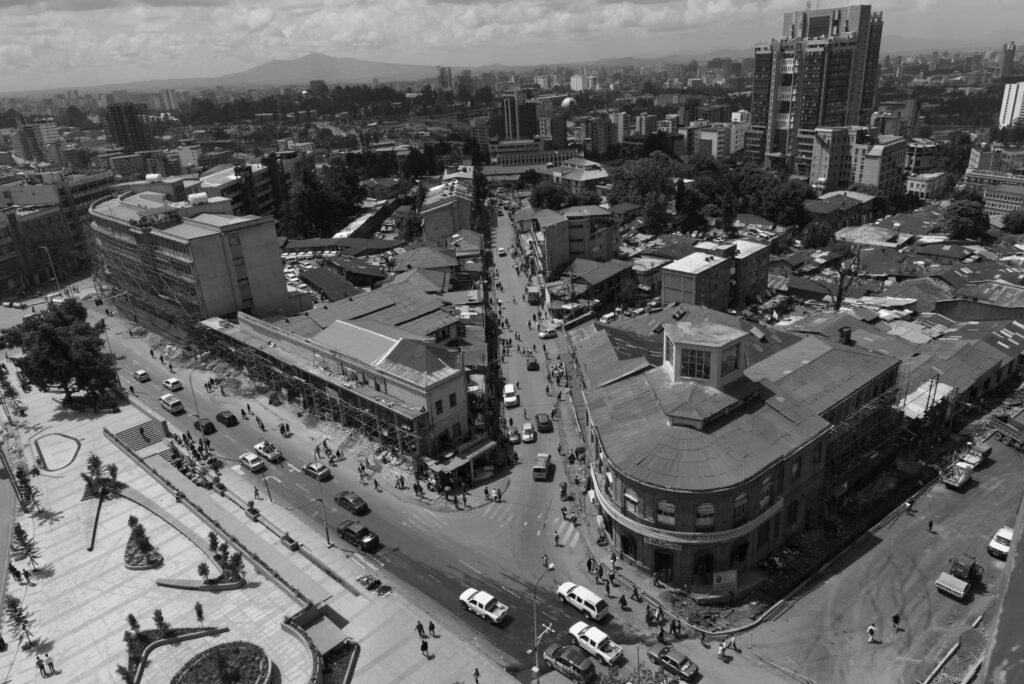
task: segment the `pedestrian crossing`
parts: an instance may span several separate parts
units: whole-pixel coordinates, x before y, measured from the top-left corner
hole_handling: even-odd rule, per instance
[[[466,520],[485,520],[487,529],[509,530],[520,528],[534,531],[536,536],[549,535],[549,542],[553,544],[557,533],[559,547],[573,548],[582,542],[582,524],[573,525],[571,521],[562,519],[559,512],[545,512],[525,515],[521,507],[508,503],[489,503],[477,509],[463,509],[463,514],[448,513],[444,514],[421,508],[415,515],[402,521],[402,526],[427,535],[431,535],[456,529],[463,525]]]

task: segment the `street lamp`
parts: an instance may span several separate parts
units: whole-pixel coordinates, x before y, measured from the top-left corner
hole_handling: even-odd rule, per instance
[[[324,520],[325,535],[327,546],[331,547],[332,545],[329,532],[329,525],[324,502],[322,486],[322,480],[319,474],[319,469],[317,469],[317,479],[319,494],[319,500]],[[316,450],[314,453],[315,463],[319,466],[319,454]]]
[[[540,670],[539,661],[539,644],[540,640],[546,633],[552,629],[551,625],[546,625],[543,631],[539,636],[537,630],[537,613],[536,594],[538,585],[547,573],[555,568],[554,563],[548,563],[540,576],[534,584],[532,589],[533,605],[533,624],[535,664],[533,670],[535,681],[539,681]]]
[[[38,248],[43,250],[46,252],[47,256],[55,282],[57,287],[58,293],[61,292],[61,288],[54,265],[52,261],[51,253],[47,246],[41,245],[37,245]]]

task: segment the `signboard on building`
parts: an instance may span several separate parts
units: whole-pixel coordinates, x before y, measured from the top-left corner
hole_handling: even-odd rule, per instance
[[[727,570],[713,573],[713,593],[724,593],[737,590],[737,570]]]
[[[667,541],[651,537],[644,537],[644,541],[649,545],[661,547],[676,550],[682,550],[682,544]]]

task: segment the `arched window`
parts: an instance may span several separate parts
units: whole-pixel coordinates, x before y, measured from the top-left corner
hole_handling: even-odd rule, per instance
[[[698,505],[696,511],[696,527],[709,527],[714,525],[715,508],[713,503],[705,502]]]
[[[771,476],[767,476],[761,481],[760,494],[759,507],[762,508],[766,507],[770,503],[772,496],[772,491],[773,485]]]
[[[638,515],[639,505],[639,500],[635,490],[628,488],[624,490],[623,497],[623,504],[626,511],[635,515]]]
[[[746,520],[748,513],[748,496],[744,491],[735,497],[734,502],[734,512],[733,517],[734,523],[737,523]]]
[[[663,500],[658,500],[656,508],[656,521],[661,524],[673,526],[675,525],[675,505],[671,501]]]

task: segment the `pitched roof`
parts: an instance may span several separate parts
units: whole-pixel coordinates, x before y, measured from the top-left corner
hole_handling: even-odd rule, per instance
[[[330,268],[324,267],[318,267],[301,272],[299,278],[304,280],[323,293],[331,302],[361,293],[361,290]]]
[[[448,252],[451,250],[442,250],[431,247],[424,246],[411,249],[397,256],[395,260],[395,270],[405,270],[413,268],[430,269],[452,269],[458,266],[458,260]]]

